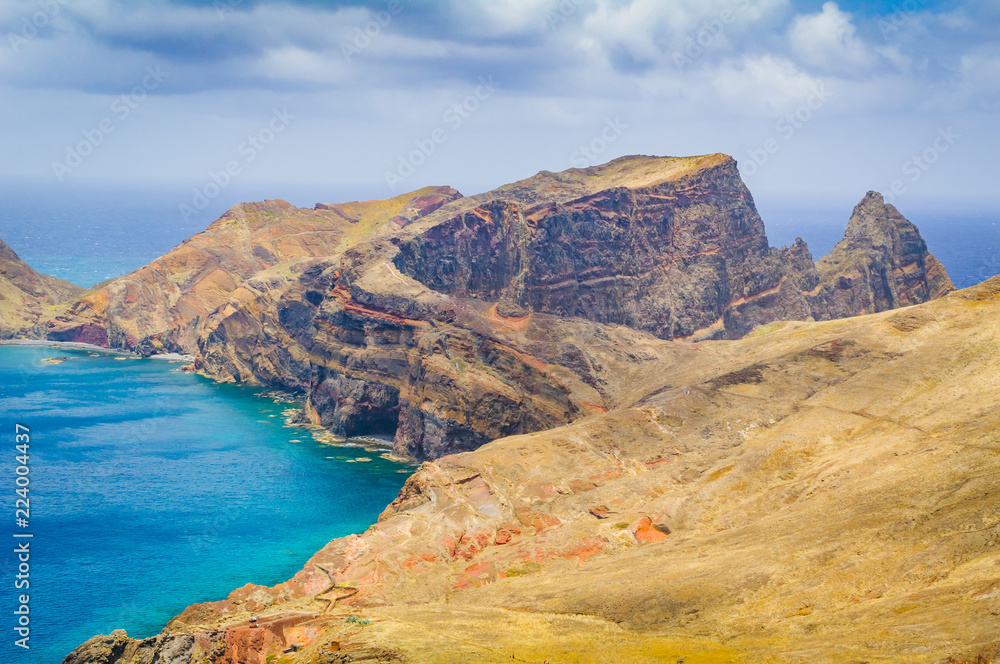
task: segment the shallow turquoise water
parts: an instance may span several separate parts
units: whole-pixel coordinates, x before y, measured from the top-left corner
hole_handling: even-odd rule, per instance
[[[120,627],[139,637],[156,634],[166,621],[192,602],[220,599],[247,581],[271,585],[288,579],[329,539],[366,529],[396,494],[412,468],[382,459],[377,452],[358,447],[332,447],[316,443],[305,429],[284,427],[283,411],[291,406],[260,398],[256,389],[224,385],[175,370],[178,365],[156,360],[119,360],[66,349],[0,347],[0,450],[7,459],[0,464],[0,492],[8,515],[0,514],[0,536],[13,543],[15,484],[15,422],[31,428],[31,572],[31,651],[13,646],[15,556],[7,545],[0,559],[4,603],[0,616],[0,662],[55,663],[88,637]],[[72,358],[50,367],[39,361],[53,355]]]

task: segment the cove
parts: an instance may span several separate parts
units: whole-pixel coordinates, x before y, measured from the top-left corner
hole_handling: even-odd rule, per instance
[[[176,369],[181,365],[158,360],[116,359],[114,355],[69,349],[0,346],[0,447],[6,457],[0,467],[0,491],[9,498],[1,536],[8,543],[0,559],[3,592],[0,661],[54,664],[89,637],[121,627],[134,637],[152,636],[190,603],[220,599],[247,582],[271,585],[287,580],[328,540],[366,529],[395,496],[413,467],[382,458],[380,450],[356,444],[323,445],[305,429],[285,426],[290,404],[260,398],[260,388],[219,384]],[[30,428],[31,567],[29,592],[13,590],[17,562],[14,550],[15,426],[17,422]],[[19,593],[30,592],[31,650],[14,647],[14,611]],[[45,358],[68,358],[54,365]]]

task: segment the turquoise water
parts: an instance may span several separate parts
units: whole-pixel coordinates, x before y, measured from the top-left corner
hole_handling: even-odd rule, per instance
[[[115,360],[112,356],[49,348],[0,347],[0,448],[7,459],[0,466],[0,493],[9,497],[0,536],[13,543],[14,523],[14,434],[16,422],[30,427],[31,495],[31,651],[13,646],[15,556],[6,545],[0,561],[4,603],[0,617],[0,662],[56,664],[74,647],[92,635],[121,627],[136,637],[152,636],[171,618],[192,602],[220,599],[247,582],[272,585],[293,576],[312,554],[332,538],[364,530],[396,495],[412,468],[382,459],[378,450],[318,444],[305,429],[285,427],[285,410],[294,406],[260,398],[252,388],[218,384],[177,370],[178,365],[156,360]],[[62,364],[44,365],[43,357],[69,356]]]

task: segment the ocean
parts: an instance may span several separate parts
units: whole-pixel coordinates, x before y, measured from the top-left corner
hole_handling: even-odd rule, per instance
[[[4,588],[0,613],[0,663],[53,664],[90,636],[121,627],[137,638],[156,634],[171,617],[193,602],[220,599],[247,582],[272,584],[286,580],[331,538],[365,530],[397,493],[412,468],[383,459],[377,450],[349,446],[331,447],[315,442],[306,430],[284,427],[285,404],[258,397],[259,389],[225,385],[176,371],[177,365],[155,360],[122,360],[64,349],[0,347],[0,442],[5,440],[8,457],[0,482],[8,496],[9,524],[0,535],[14,543],[15,423],[30,427],[31,533],[30,589],[31,651],[14,648],[13,613],[18,606],[12,584],[17,562],[10,546],[0,557],[0,584]],[[256,197],[230,191],[197,217],[184,219],[177,209],[189,196],[183,188],[123,191],[114,187],[54,187],[0,183],[0,237],[36,269],[87,287],[137,268],[204,228],[229,207],[245,199],[283,197],[300,206],[349,199],[327,191],[269,192]],[[916,223],[958,287],[970,286],[1000,272],[1000,216],[987,206],[957,211],[952,205],[900,205],[901,212]],[[842,237],[851,206],[757,200],[773,247],[804,237],[816,258],[825,254]],[[58,356],[70,358],[59,364],[43,364],[42,359]]]
[[[219,599],[248,582],[270,585],[289,579],[315,552],[333,538],[364,531],[395,496],[413,467],[384,459],[379,448],[320,444],[303,428],[285,426],[285,417],[296,405],[258,396],[260,389],[220,384],[177,370],[179,365],[160,360],[118,360],[112,355],[62,349],[0,346],[0,436],[8,458],[0,477],[10,514],[3,538],[10,544],[14,532],[31,533],[29,578],[31,649],[23,652],[13,646],[12,617],[17,607],[12,585],[17,563],[11,544],[0,557],[3,597],[0,662],[56,663],[88,637],[122,627],[137,638],[156,634],[171,617],[193,602]],[[26,529],[14,525],[16,424],[29,428],[30,513]],[[52,356],[69,358],[58,365],[42,362]]]

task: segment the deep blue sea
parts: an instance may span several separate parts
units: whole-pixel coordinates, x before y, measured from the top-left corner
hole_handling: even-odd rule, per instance
[[[0,449],[6,458],[0,466],[0,486],[7,512],[0,534],[7,543],[0,559],[4,606],[0,612],[0,662],[55,663],[89,636],[121,627],[136,637],[154,635],[171,617],[193,602],[220,599],[247,581],[270,585],[286,580],[331,538],[365,530],[394,497],[412,468],[385,460],[375,448],[321,445],[305,429],[286,427],[284,414],[292,405],[256,396],[261,390],[215,383],[177,370],[179,365],[160,360],[116,360],[112,355],[48,348],[0,347]],[[12,646],[14,532],[32,532],[30,569],[31,651],[22,652]],[[15,424],[30,427],[30,527],[15,527]],[[63,364],[47,365],[40,361],[53,357],[69,357]]]
[[[293,575],[312,554],[332,538],[365,529],[394,497],[412,468],[387,461],[374,449],[321,446],[305,430],[284,427],[283,412],[288,406],[257,397],[258,389],[221,385],[176,370],[177,365],[155,360],[120,360],[66,349],[0,347],[0,455],[0,492],[7,497],[7,525],[0,528],[0,536],[10,544],[0,556],[0,663],[55,664],[77,644],[95,634],[123,627],[133,636],[150,636],[191,602],[219,599],[246,582],[274,584]],[[140,267],[198,231],[241,200],[281,197],[302,206],[353,198],[335,191],[228,192],[195,218],[183,219],[177,208],[190,197],[185,188],[58,187],[0,182],[0,237],[37,270],[88,286]],[[1000,273],[1000,217],[996,207],[903,201],[896,206],[916,224],[959,288]],[[14,574],[15,422],[31,429],[31,648],[27,653],[14,648]],[[757,200],[772,246],[782,246],[802,236],[818,259],[842,237],[853,204]],[[67,362],[46,366],[42,358],[68,356]]]

